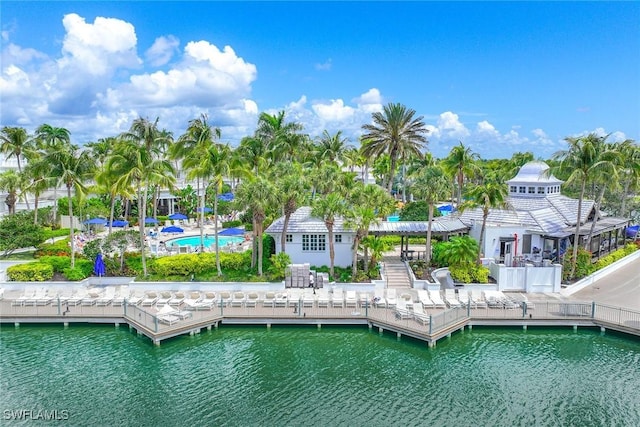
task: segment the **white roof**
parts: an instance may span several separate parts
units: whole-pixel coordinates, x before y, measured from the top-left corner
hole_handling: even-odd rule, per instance
[[[323,220],[319,218],[311,216],[312,207],[307,206],[297,209],[291,216],[287,228],[287,233],[329,233]],[[267,233],[282,233],[284,224],[284,215],[273,222],[265,231]],[[344,228],[344,219],[340,217],[336,217],[334,224],[334,233],[353,233],[353,231]]]
[[[560,184],[563,182],[548,172],[550,168],[545,162],[539,161],[533,161],[527,163],[521,167],[517,175],[512,179],[507,181],[507,184],[514,185],[521,183],[524,184],[528,183],[543,184]]]

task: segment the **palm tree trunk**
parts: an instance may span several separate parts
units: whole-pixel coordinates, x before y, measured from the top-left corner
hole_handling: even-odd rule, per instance
[[[425,264],[428,269],[431,262],[431,253],[432,231],[432,227],[434,211],[434,202],[429,203],[428,222],[427,236],[426,240],[425,257]]]
[[[201,204],[199,216],[199,220],[198,220],[200,228],[200,253],[204,253],[204,209],[206,193],[206,185],[203,179],[203,193],[201,197]]]
[[[588,251],[590,248],[591,242],[595,228],[597,220],[600,216],[600,208],[603,197],[606,189],[606,185],[602,184],[601,188],[594,206],[595,213],[594,218],[592,222],[585,247]]]
[[[329,244],[330,266],[330,274],[333,279],[334,276],[334,264],[335,252],[334,245],[333,228],[333,224],[331,223],[326,223],[326,224],[328,231]]]
[[[218,226],[217,215],[218,217],[218,188],[216,183],[214,194],[214,227],[215,239],[216,261],[216,265],[218,276],[222,276],[220,261],[219,247]]]
[[[285,214],[284,216],[283,229],[281,237],[281,252],[285,253],[286,239],[286,234],[288,227],[290,216],[290,214]]]
[[[394,174],[396,168],[397,160],[396,158],[392,157],[390,163],[390,167],[387,185],[387,190],[390,195],[392,191]]]
[[[577,264],[577,255],[580,242],[579,243],[582,208],[583,200],[585,192],[586,186],[586,176],[582,181],[577,213],[576,224],[576,229],[574,237],[574,241],[572,253],[572,261],[571,265],[570,278],[574,278],[576,270]]]
[[[620,211],[620,216],[622,217],[626,217],[625,210],[626,212],[626,202],[628,195],[630,185],[631,181],[630,179],[626,179],[624,184],[622,196],[622,201]]]
[[[71,192],[71,186],[67,185],[68,209],[69,216],[70,220],[70,241],[71,253],[70,257],[71,261],[71,268],[73,269],[75,266],[75,251],[74,232],[73,209],[72,205]]]
[[[489,209],[484,209],[483,212],[483,220],[480,233],[479,244],[478,259],[478,263],[482,262],[481,261],[480,259],[484,254],[483,246],[484,244],[486,228],[486,223],[489,213]]]
[[[110,205],[110,219],[108,231],[108,235],[110,235],[112,232],[112,225],[114,216],[115,206],[115,198],[112,194],[111,196]]]
[[[139,228],[141,248],[141,260],[143,272],[143,276],[147,277],[146,259],[145,255],[146,251],[145,234],[145,228],[146,206],[147,189],[145,185],[142,196],[141,198],[140,184],[138,187],[138,206]]]
[[[457,184],[457,206],[460,206],[462,197],[461,195],[462,193],[462,189],[464,181],[464,176],[461,171],[458,173]]]
[[[39,198],[39,194],[37,193],[35,194],[34,195],[34,225],[37,225],[38,221],[38,210]]]
[[[252,250],[252,254],[251,269],[256,268],[257,262],[258,243],[257,234],[257,223],[254,216],[252,223],[253,225],[253,237]]]
[[[262,262],[263,252],[262,229],[263,223],[261,222],[256,224],[257,228],[257,232],[256,236],[258,240],[258,274],[261,278],[263,275],[263,267]]]
[[[357,249],[360,243],[360,240],[358,236],[358,235],[357,231],[354,237],[353,251],[352,270],[352,280],[354,280],[357,275]]]

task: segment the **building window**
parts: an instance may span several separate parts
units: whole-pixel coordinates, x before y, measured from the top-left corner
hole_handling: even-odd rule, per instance
[[[545,188],[543,187],[538,187],[537,189],[537,193],[540,194],[544,194],[545,192]]]
[[[322,252],[326,250],[326,240],[325,235],[311,234],[302,234],[302,251],[317,252]]]
[[[516,193],[517,191],[517,187],[515,186],[510,186],[510,192],[512,193]]]
[[[519,193],[524,194],[526,193],[526,187],[522,186],[520,186],[519,189]]]
[[[285,240],[287,243],[291,243],[293,242],[293,238],[292,234],[286,234],[285,239]]]
[[[335,243],[342,243],[342,236],[341,234],[337,234],[333,237],[335,237]]]
[[[535,187],[528,187],[528,193],[531,194],[535,194]]]

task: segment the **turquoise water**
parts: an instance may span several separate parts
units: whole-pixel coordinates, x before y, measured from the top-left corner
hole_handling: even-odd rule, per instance
[[[183,245],[200,246],[200,236],[194,236],[192,237],[185,237],[165,241],[166,245]],[[232,243],[241,243],[244,241],[244,237],[224,236],[219,236],[218,238],[220,247],[228,245]],[[208,248],[215,245],[215,236],[207,236],[203,238],[204,242],[204,246]]]
[[[475,329],[440,342],[435,349],[428,349],[425,343],[374,332],[362,327],[324,327],[320,331],[310,327],[240,327],[224,326],[211,332],[169,340],[157,348],[125,327],[99,326],[21,325],[18,329],[4,324],[0,333],[0,407],[1,411],[23,409],[68,411],[71,425],[171,426],[175,425],[280,426],[290,425],[365,426],[640,426],[640,340],[591,330],[551,329]],[[2,418],[0,424],[15,425]]]

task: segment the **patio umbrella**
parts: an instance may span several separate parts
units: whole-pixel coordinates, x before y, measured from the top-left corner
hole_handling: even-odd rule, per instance
[[[185,231],[181,228],[176,226],[168,226],[161,229],[161,232],[168,233],[181,233]]]
[[[94,265],[94,274],[95,274],[100,277],[104,276],[106,272],[106,269],[103,258],[101,253],[98,253],[95,260]]]
[[[244,235],[245,231],[245,230],[238,228],[228,228],[223,230],[218,233],[219,236],[239,236]]]
[[[111,223],[112,227],[125,227],[128,225],[128,221],[124,220],[116,220]]]
[[[155,218],[145,218],[145,224],[157,224],[158,222],[159,221]]]
[[[229,202],[233,201],[234,200],[234,196],[233,193],[228,192],[230,193],[225,193],[218,195],[218,199],[222,201]]]
[[[101,218],[93,218],[84,222],[84,224],[89,225],[104,225],[108,223],[109,222],[105,219]]]
[[[187,216],[181,213],[175,213],[173,214],[168,216],[169,219],[174,220],[184,220],[188,218]]]
[[[198,212],[200,212],[204,211],[205,213],[209,213],[213,211],[214,210],[208,207],[203,207],[205,208],[198,208]]]

